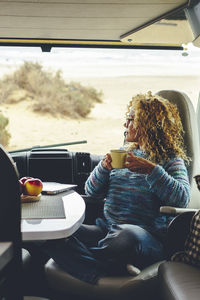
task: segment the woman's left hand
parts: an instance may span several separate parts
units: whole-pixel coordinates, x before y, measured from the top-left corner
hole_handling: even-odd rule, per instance
[[[156,165],[148,160],[145,159],[141,157],[135,156],[133,153],[129,152],[126,159],[125,165],[130,171],[143,174],[150,174],[153,169]]]

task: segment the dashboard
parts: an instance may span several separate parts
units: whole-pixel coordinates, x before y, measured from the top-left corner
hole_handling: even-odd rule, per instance
[[[84,194],[84,184],[90,173],[99,162],[103,156],[97,155],[93,155],[89,153],[85,152],[72,152],[65,149],[41,148],[35,148],[31,150],[13,153],[10,155],[16,164],[20,177],[27,176],[35,177],[39,178],[43,181],[54,181],[62,183],[77,184],[77,190],[80,194]]]

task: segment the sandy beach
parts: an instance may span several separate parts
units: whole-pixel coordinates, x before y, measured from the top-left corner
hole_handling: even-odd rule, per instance
[[[24,101],[13,105],[1,105],[0,109],[9,119],[9,124],[8,129],[11,134],[11,139],[7,150],[11,150],[30,147],[37,145],[45,145],[77,141],[83,140],[87,140],[87,144],[64,147],[71,151],[76,151],[89,152],[95,154],[105,154],[112,148],[117,148],[123,144],[123,125],[126,106],[134,94],[150,90],[154,93],[163,89],[175,89],[185,92],[193,102],[196,108],[199,93],[200,77],[196,76],[118,76],[117,77],[73,78],[72,79],[77,81],[86,86],[93,86],[98,90],[102,90],[104,95],[102,104],[97,104],[86,119],[73,120],[66,118],[57,118],[47,115],[42,115],[32,112],[29,107],[31,103]],[[69,82],[71,78],[65,78]]]

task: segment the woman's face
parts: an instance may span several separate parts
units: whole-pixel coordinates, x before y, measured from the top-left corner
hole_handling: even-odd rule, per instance
[[[139,130],[137,129],[136,128],[134,124],[134,115],[130,116],[130,117],[126,119],[126,124],[125,122],[124,126],[126,129],[125,136],[125,140],[128,142],[138,142],[139,134]]]

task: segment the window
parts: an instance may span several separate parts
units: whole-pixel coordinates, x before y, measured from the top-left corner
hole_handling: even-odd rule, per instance
[[[64,146],[69,150],[76,151],[89,152],[93,154],[105,154],[112,148],[120,147],[123,143],[124,121],[126,106],[134,94],[150,90],[154,93],[162,89],[176,89],[184,92],[190,97],[196,109],[199,92],[200,80],[199,70],[200,64],[200,49],[189,45],[185,51],[166,50],[97,49],[71,48],[52,48],[51,53],[42,53],[39,48],[0,47],[0,54],[1,71],[0,82],[1,98],[0,109],[1,113],[9,122],[5,128],[10,136],[5,147],[8,150],[22,149],[38,145],[42,146],[68,142],[83,141],[88,140],[85,144]],[[69,115],[68,111],[73,109],[74,101],[77,105],[76,115]],[[86,108],[85,117],[78,114]],[[35,112],[33,108],[33,103],[37,103]],[[64,98],[64,102],[59,106],[59,102]],[[65,102],[65,97],[68,92],[68,98]],[[87,115],[87,109],[91,111]],[[40,69],[43,72],[41,76]]]

